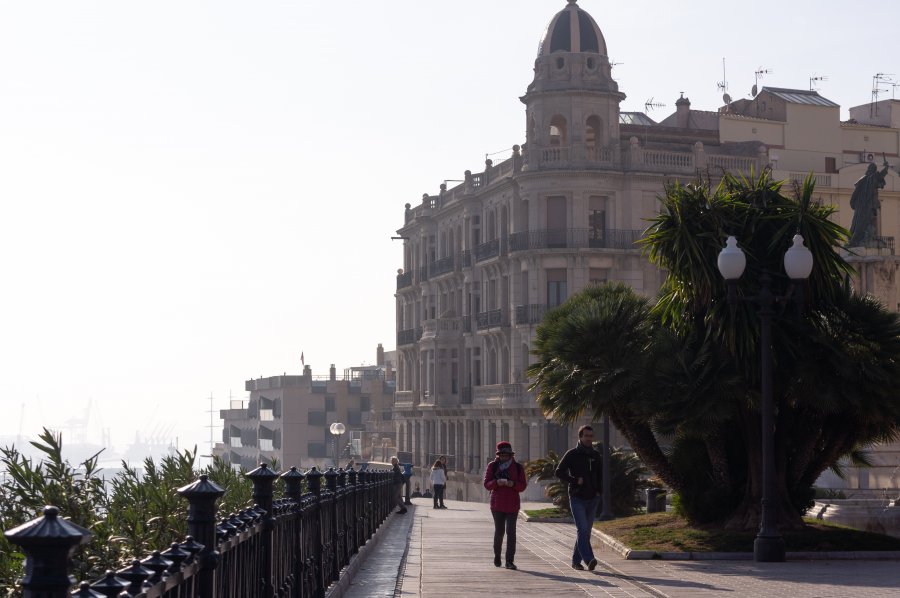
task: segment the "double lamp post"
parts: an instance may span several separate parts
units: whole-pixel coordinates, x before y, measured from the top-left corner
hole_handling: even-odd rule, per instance
[[[771,286],[772,280],[768,272],[763,271],[759,280],[760,285],[758,295],[739,298],[737,290],[738,282],[746,266],[746,257],[733,236],[728,237],[725,248],[719,253],[717,266],[728,286],[728,301],[732,306],[742,299],[757,305],[760,318],[761,382],[762,399],[761,412],[761,435],[763,476],[762,517],[759,531],[754,542],[754,560],[760,562],[781,562],[785,560],[785,543],[777,528],[778,498],[776,491],[776,469],[774,452],[775,430],[775,404],[773,394],[772,323],[776,303],[786,303],[792,300],[802,305],[802,289],[812,270],[813,258],[809,249],[804,246],[802,235],[796,234],[793,238],[793,244],[784,255],[784,270],[792,282],[787,292],[781,296],[773,294]]]

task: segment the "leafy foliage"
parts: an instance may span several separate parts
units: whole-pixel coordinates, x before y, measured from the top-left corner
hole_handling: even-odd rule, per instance
[[[611,509],[616,516],[624,516],[634,514],[641,501],[637,499],[639,491],[647,486],[646,477],[647,471],[636,455],[614,447],[610,454],[610,469],[612,481],[611,490]],[[566,512],[570,512],[568,489],[568,485],[556,477],[555,472],[562,458],[552,450],[544,457],[529,461],[524,464],[526,475],[529,479],[536,479],[543,482],[550,481],[545,486],[545,492],[555,506]],[[596,450],[602,450],[602,443],[594,443]]]
[[[118,569],[128,565],[132,559],[146,557],[152,550],[166,548],[171,542],[183,540],[186,533],[187,502],[174,492],[204,473],[227,491],[219,506],[220,513],[231,513],[250,505],[252,485],[243,475],[243,470],[236,471],[216,457],[208,467],[197,469],[197,449],[180,451],[156,461],[151,458],[145,459],[140,470],[123,462],[123,470],[110,480],[105,479],[97,465],[98,454],[74,466],[64,458],[62,436],[44,429],[38,441],[30,443],[45,455],[36,463],[22,455],[14,446],[0,448],[0,463],[7,472],[0,486],[0,526],[5,531],[38,517],[46,505],[58,506],[62,516],[91,531],[94,536],[89,544],[78,549],[73,559],[76,579],[95,579],[108,569]],[[6,596],[15,596],[16,581],[23,573],[24,558],[16,546],[10,544],[0,535],[0,587],[8,588]]]
[[[838,253],[849,233],[831,220],[835,208],[815,202],[812,177],[796,188],[793,198],[782,193],[782,185],[765,173],[747,178],[725,175],[716,189],[704,182],[670,185],[642,241],[650,260],[668,273],[655,303],[640,297],[621,283],[588,287],[548,314],[538,328],[533,349],[537,361],[527,369],[543,412],[561,422],[571,422],[586,413],[596,419],[606,413],[642,460],[663,482],[678,493],[680,509],[696,521],[724,521],[736,530],[757,528],[761,490],[759,312],[751,300],[758,294],[763,273],[772,279],[772,291],[781,298],[791,297],[805,309],[792,309],[780,302],[773,323],[774,389],[780,525],[802,528],[801,514],[811,505],[813,484],[820,474],[846,456],[863,464],[868,445],[896,439],[900,433],[900,318],[872,298],[855,294],[847,283],[853,268]],[[747,257],[747,268],[737,287],[739,305],[728,305],[726,284],[717,270],[716,259],[728,235],[735,235]],[[805,289],[787,279],[781,259],[798,231],[814,256],[814,268]]]

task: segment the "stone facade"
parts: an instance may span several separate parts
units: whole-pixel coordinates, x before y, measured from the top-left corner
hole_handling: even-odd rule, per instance
[[[879,102],[878,111],[854,107],[849,122],[840,122],[838,105],[812,91],[763,88],[753,100],[741,100],[716,111],[691,111],[689,98],[679,97],[674,114],[657,124],[645,114],[619,112],[624,95],[612,78],[605,40],[593,19],[572,0],[551,20],[535,61],[534,78],[521,100],[525,107],[526,140],[498,165],[487,159],[483,172],[466,172],[463,184],[424,195],[417,205],[407,204],[399,233],[404,239],[403,267],[397,274],[397,388],[394,407],[398,449],[417,466],[427,466],[439,453],[451,456],[451,498],[485,499],[479,477],[499,440],[511,440],[522,461],[573,445],[574,430],[547,422],[537,408],[524,376],[536,327],[544,312],[593,282],[622,281],[649,297],[655,295],[664,277],[635,246],[667,183],[704,176],[715,182],[726,171],[747,173],[769,167],[777,178],[798,182],[812,170],[817,184],[816,198],[838,206],[837,221],[848,228],[853,214],[848,203],[854,184],[872,160],[886,158],[894,167],[880,196],[882,205],[877,246],[853,249],[847,256],[858,267],[857,286],[880,297],[892,309],[899,308],[893,240],[900,225],[900,182],[896,170],[900,148],[900,101]],[[625,444],[615,435],[612,444]]]

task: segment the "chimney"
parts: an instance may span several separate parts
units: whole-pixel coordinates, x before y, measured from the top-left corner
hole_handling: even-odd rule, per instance
[[[381,366],[385,366],[385,361],[383,345],[380,342],[377,346],[376,355],[376,365]]]
[[[676,102],[676,126],[680,128],[689,128],[690,104],[690,100],[682,95]]]
[[[329,379],[333,381],[336,380],[336,369],[334,364],[331,364],[329,370]]]

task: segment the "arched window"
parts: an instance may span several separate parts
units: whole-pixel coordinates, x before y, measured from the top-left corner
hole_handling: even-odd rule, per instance
[[[560,115],[554,115],[550,122],[550,139],[549,141],[551,146],[564,146],[568,144],[567,125],[565,118]]]
[[[592,115],[586,120],[586,129],[585,138],[588,151],[588,155],[596,159],[597,157],[597,151],[601,145],[603,137],[602,122],[598,116]]]

